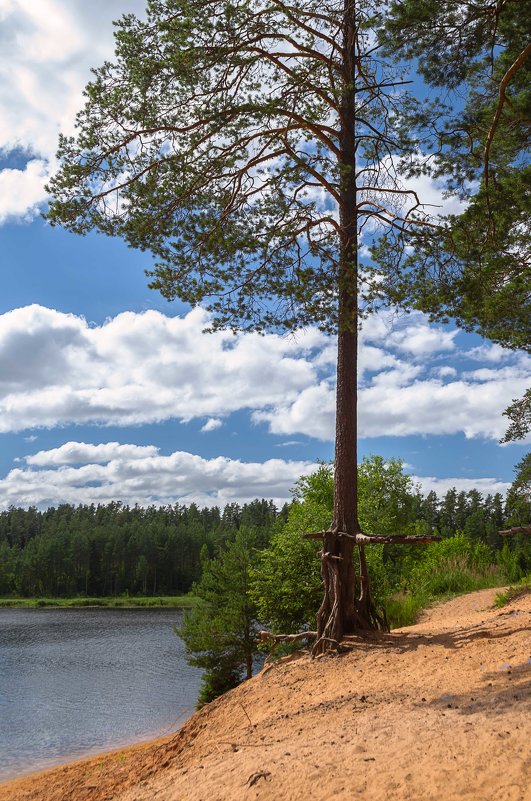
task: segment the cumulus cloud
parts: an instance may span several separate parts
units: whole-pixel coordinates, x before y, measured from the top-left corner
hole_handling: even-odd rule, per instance
[[[315,331],[290,339],[272,334],[264,337],[253,334],[234,335],[229,332],[202,334],[208,319],[204,311],[197,309],[182,317],[170,318],[154,310],[142,314],[124,313],[100,326],[92,327],[82,318],[34,305],[0,315],[0,432],[71,423],[93,423],[127,425],[161,421],[173,418],[185,421],[201,417],[217,418],[237,410],[274,406],[286,400],[295,400],[300,392],[316,380],[316,369],[308,357],[311,348],[327,338]]]
[[[427,324],[421,325],[413,324],[391,333],[390,338],[390,344],[396,346],[398,350],[419,357],[425,357],[437,352],[454,350],[455,346],[454,341],[457,331],[432,327]]]
[[[460,477],[452,478],[444,478],[411,476],[414,482],[420,484],[421,492],[425,495],[434,490],[440,498],[449,490],[455,487],[458,492],[468,492],[472,490],[477,490],[484,496],[489,494],[493,495],[497,493],[505,495],[511,485],[507,482],[500,481],[495,478],[464,478]]]
[[[309,462],[272,459],[259,463],[244,462],[220,456],[209,460],[182,450],[162,456],[158,448],[110,442],[94,445],[81,442],[69,442],[59,448],[41,452],[25,458],[26,466],[13,469],[0,482],[0,508],[6,508],[10,505],[46,507],[63,503],[79,504],[106,503],[112,500],[121,500],[126,503],[145,505],[195,502],[202,506],[223,505],[230,502],[246,502],[258,497],[272,498],[279,506],[291,497],[289,491],[299,477],[315,469],[316,465]]]
[[[435,368],[434,371],[435,374],[442,379],[450,377],[453,377],[457,375],[457,371],[454,367],[447,365],[443,365],[445,366]]]
[[[302,434],[325,441],[333,439],[335,406],[334,340],[312,328],[293,337],[242,333],[236,336],[229,332],[202,333],[209,319],[201,308],[173,319],[157,311],[123,313],[99,326],[90,325],[82,318],[34,305],[11,311],[0,317],[0,432],[73,424],[132,425],[176,419],[184,422],[203,418],[203,431],[213,431],[230,413],[247,409],[255,423],[267,425],[271,433],[289,437]],[[359,399],[360,436],[464,433],[468,437],[480,436],[498,439],[504,434],[506,421],[501,412],[528,387],[531,361],[525,355],[505,352],[503,363],[457,374],[456,367],[432,368],[433,358],[444,358],[453,340],[442,327],[436,327],[428,345],[430,360],[419,346],[404,355],[404,337],[398,326],[389,329],[381,315],[369,321],[362,335],[360,362],[362,377]],[[404,329],[412,342],[430,330],[422,314],[407,318]]]
[[[112,442],[89,444],[81,442],[68,442],[58,448],[41,451],[22,460],[26,465],[11,470],[0,482],[0,509],[12,505],[26,507],[32,505],[43,508],[64,503],[76,504],[107,503],[116,499],[132,505],[169,504],[194,502],[202,506],[221,506],[231,502],[245,503],[256,498],[271,498],[278,506],[291,499],[290,490],[301,475],[309,474],[318,467],[313,462],[270,459],[263,462],[245,462],[220,456],[209,459],[184,451],[162,455],[157,447]],[[446,478],[411,476],[424,494],[434,489],[440,497],[451,487],[466,491],[476,488],[484,494],[505,493],[510,485],[493,478]]]
[[[88,463],[107,463],[113,460],[126,460],[145,459],[158,454],[158,449],[154,446],[123,445],[116,442],[110,442],[97,445],[70,441],[57,448],[39,451],[35,454],[25,457],[25,462],[29,465],[36,467],[58,467],[64,465],[72,465]]]
[[[11,217],[27,218],[34,215],[45,198],[44,186],[54,168],[53,159],[57,146],[59,131],[70,134],[74,131],[75,115],[83,103],[82,90],[91,77],[90,70],[112,56],[114,47],[112,20],[129,11],[143,15],[145,0],[90,0],[68,0],[39,0],[35,3],[24,0],[0,0],[0,152],[8,156],[13,149],[24,150],[38,157],[30,160],[25,169],[0,171],[0,223]]]
[[[203,432],[208,432],[213,431],[221,427],[223,423],[219,418],[209,418],[202,427],[201,430]]]
[[[506,419],[502,415],[512,396],[523,395],[530,378],[508,370],[509,375],[500,378],[493,376],[491,380],[482,384],[457,381],[445,383],[435,379],[416,380],[406,386],[376,379],[372,386],[362,388],[359,393],[359,435],[363,438],[383,436],[430,435],[442,435],[463,432],[467,438],[484,437],[499,440],[506,429]],[[305,389],[294,402],[254,413],[254,420],[268,424],[272,432],[281,435],[306,434],[322,440],[332,440],[334,428],[335,399],[333,386],[323,382],[319,386]]]
[[[46,162],[40,159],[32,159],[26,165],[24,169],[5,169],[0,171],[0,224],[11,218],[15,217],[23,219],[33,217],[38,211],[40,205],[46,198],[46,193],[44,189],[44,183],[48,176],[48,166]]]
[[[499,363],[503,361],[506,355],[506,349],[495,343],[485,343],[468,351],[467,357],[474,360],[495,363]]]
[[[440,381],[432,379],[418,380],[407,386],[393,388],[387,393],[382,392],[380,387],[376,386],[362,391],[360,399],[360,423],[366,436],[376,436],[378,431],[399,436],[410,434],[451,434],[462,431],[467,438],[482,436],[498,440],[503,433],[507,423],[501,415],[515,384],[523,388],[528,381],[513,374],[511,380],[493,378],[490,382],[481,386],[458,380],[444,384]]]

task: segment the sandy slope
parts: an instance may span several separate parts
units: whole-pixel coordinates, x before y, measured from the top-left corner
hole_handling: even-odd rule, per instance
[[[531,595],[514,601],[502,610],[491,607],[495,591],[489,590],[458,598],[428,612],[419,624],[367,642],[357,642],[349,652],[312,661],[305,655],[279,663],[194,715],[177,735],[0,785],[0,801],[229,801],[256,799],[263,801],[349,801],[359,797],[367,801],[414,799],[418,801],[526,801],[531,800],[531,708],[529,691],[531,674]]]

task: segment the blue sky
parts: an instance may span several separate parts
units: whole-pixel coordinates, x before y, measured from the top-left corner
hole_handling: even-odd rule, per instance
[[[334,398],[334,340],[311,328],[292,337],[201,333],[208,320],[204,312],[166,301],[147,287],[148,255],[128,250],[122,242],[97,235],[78,237],[50,227],[39,216],[47,201],[43,186],[53,170],[58,130],[70,131],[90,69],[112,54],[112,19],[127,11],[140,12],[144,3],[134,0],[85,2],[81,0],[0,0],[0,399],[0,506],[103,502],[116,498],[130,503],[189,502],[212,504],[264,496],[283,501],[299,475],[333,456]],[[501,411],[529,385],[529,359],[522,353],[510,352],[449,326],[431,325],[420,313],[401,317],[391,313],[368,319],[362,334],[360,400],[360,453],[401,457],[424,490],[475,487],[484,492],[505,491],[513,476],[513,467],[527,451],[526,444],[498,445],[507,424]],[[432,202],[439,190],[422,179],[426,201]]]

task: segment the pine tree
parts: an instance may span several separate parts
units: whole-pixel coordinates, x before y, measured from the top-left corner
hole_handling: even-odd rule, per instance
[[[338,335],[334,508],[321,551],[324,598],[318,614],[318,649],[334,648],[344,635],[381,625],[372,601],[357,507],[357,355],[360,318],[381,301],[381,275],[358,257],[363,230],[374,225],[396,232],[394,246],[403,251],[411,234],[430,225],[416,193],[402,186],[394,170],[395,157],[412,158],[419,147],[414,138],[399,131],[398,120],[411,103],[398,70],[386,63],[374,36],[379,4],[374,0],[275,0],[265,4],[257,0],[149,0],[145,22],[129,14],[116,25],[116,60],[97,69],[86,91],[87,103],[77,117],[78,136],[59,140],[60,171],[49,184],[54,199],[47,219],[80,234],[93,229],[124,238],[131,246],[151,251],[156,260],[150,283],[166,297],[204,305],[212,312],[212,328],[294,330],[309,323]],[[359,574],[352,557],[358,545]]]
[[[409,124],[431,132],[437,128],[437,137],[420,157],[414,171],[432,175],[444,183],[449,193],[467,202],[462,214],[447,216],[428,238],[420,233],[408,254],[389,247],[389,236],[381,244],[379,254],[387,263],[388,292],[408,307],[414,305],[442,320],[450,316],[467,330],[474,330],[506,347],[531,349],[529,278],[530,274],[531,168],[528,157],[531,104],[531,45],[529,41],[529,6],[527,2],[471,0],[392,0],[386,16],[386,45],[398,59],[414,60],[431,91],[455,92],[445,107],[439,98],[411,119]]]
[[[209,560],[206,548],[202,554],[202,577],[192,590],[200,600],[200,604],[187,614],[178,632],[185,644],[190,663],[204,669],[198,707],[204,704],[240,683],[242,677],[251,678],[253,669],[253,656],[257,653],[256,638],[258,629],[256,623],[256,609],[249,593],[250,571],[256,534],[242,527],[236,533],[234,538],[217,557]]]

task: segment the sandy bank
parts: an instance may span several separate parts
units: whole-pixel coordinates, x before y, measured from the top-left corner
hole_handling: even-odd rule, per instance
[[[305,655],[277,664],[194,715],[177,735],[71,764],[0,785],[0,801],[238,801],[243,798],[270,801],[350,801],[360,796],[365,800],[466,801],[531,801],[530,722],[531,639],[529,635],[531,595],[516,600],[502,610],[492,607],[495,590],[486,590],[453,600],[428,612],[418,625],[356,644],[348,653],[312,661]]]

